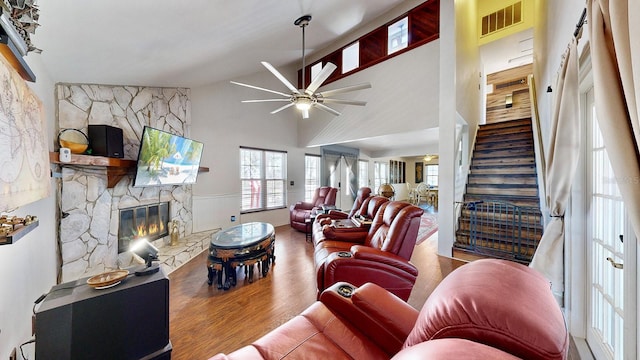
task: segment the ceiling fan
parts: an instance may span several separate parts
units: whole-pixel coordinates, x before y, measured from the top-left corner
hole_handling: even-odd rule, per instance
[[[290,94],[283,92],[264,88],[239,82],[231,81],[234,84],[283,96],[283,98],[250,100],[243,100],[242,103],[277,102],[287,102],[289,103],[271,112],[273,114],[295,105],[302,113],[303,120],[309,117],[309,108],[316,107],[337,116],[342,114],[324,103],[328,103],[364,106],[367,102],[353,100],[335,99],[330,97],[337,94],[370,88],[372,86],[368,83],[364,83],[326,91],[315,92],[322,84],[336,69],[336,65],[330,62],[326,64],[312,81],[306,89],[298,89],[281,74],[277,69],[267,62],[261,61],[262,65],[266,68],[292,92]],[[309,23],[311,19],[311,15],[305,15],[295,20],[294,24],[302,28],[302,79],[305,79],[305,28]]]

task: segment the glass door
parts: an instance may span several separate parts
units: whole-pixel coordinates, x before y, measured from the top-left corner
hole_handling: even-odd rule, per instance
[[[592,88],[586,93],[587,147],[587,187],[587,235],[590,242],[587,268],[590,273],[587,293],[588,309],[587,341],[596,359],[636,359],[637,349],[636,339],[637,329],[637,294],[636,281],[637,246],[636,239],[631,230],[626,211],[610,162],[597,122]]]

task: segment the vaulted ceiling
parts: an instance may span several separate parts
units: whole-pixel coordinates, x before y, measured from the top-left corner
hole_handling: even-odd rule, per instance
[[[232,1],[208,0],[177,1],[173,0],[46,0],[37,2],[40,8],[40,26],[33,37],[34,44],[43,50],[42,59],[55,82],[195,87],[260,71],[259,61],[268,61],[278,68],[299,62],[301,57],[301,31],[292,22],[303,14],[310,14],[314,17],[307,31],[307,45],[308,53],[321,49],[355,28],[372,20],[404,1],[400,0],[259,0],[236,0]]]

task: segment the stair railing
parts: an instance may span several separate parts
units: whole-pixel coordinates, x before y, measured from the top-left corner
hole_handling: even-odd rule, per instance
[[[457,224],[461,229],[468,233],[468,243],[461,243],[457,238],[455,246],[478,254],[484,254],[489,256],[514,260],[528,264],[531,260],[541,238],[543,230],[542,217],[538,209],[534,207],[526,207],[500,202],[470,201],[472,202],[457,202],[456,205],[464,212],[468,212],[468,224]]]

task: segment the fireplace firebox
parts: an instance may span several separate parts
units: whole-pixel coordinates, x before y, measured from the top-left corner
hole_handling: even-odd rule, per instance
[[[134,207],[120,210],[118,237],[118,253],[129,251],[130,243],[134,240],[140,238],[146,238],[149,242],[168,235],[169,207],[169,202],[161,203]]]

